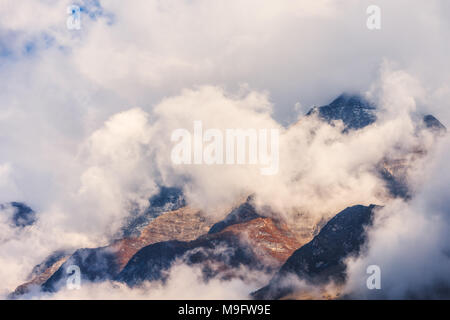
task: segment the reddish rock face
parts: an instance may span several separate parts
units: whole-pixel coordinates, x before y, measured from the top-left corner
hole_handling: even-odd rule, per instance
[[[140,230],[139,236],[129,237],[117,240],[108,246],[90,250],[88,255],[102,257],[101,253],[108,252],[108,259],[112,259],[114,268],[105,271],[104,278],[112,278],[120,273],[133,256],[141,249],[152,244],[172,240],[184,241],[188,242],[200,238],[208,239],[208,232],[215,221],[205,216],[198,210],[188,207],[185,207],[162,214]],[[239,223],[228,226],[220,232],[235,238],[251,248],[260,262],[272,269],[277,268],[283,264],[291,254],[309,239],[302,240],[288,228],[286,224],[280,221],[265,217],[259,217],[248,221]],[[70,256],[64,256],[52,264],[42,272],[34,276],[32,280],[18,287],[15,292],[16,296],[28,292],[30,285],[42,285],[54,275],[68,259]],[[109,274],[113,269],[115,274]]]
[[[171,240],[188,241],[193,240],[208,232],[209,228],[213,225],[213,221],[204,216],[200,211],[188,207],[184,207],[177,210],[166,213],[158,217],[141,230],[139,237],[126,238],[115,241],[110,247],[117,252],[117,262],[121,271],[135,253],[142,248],[153,243]]]
[[[224,229],[224,232],[231,232],[240,237],[241,240],[247,242],[261,261],[272,264],[276,267],[281,266],[289,257],[293,252],[309,240],[301,241],[288,227],[285,223],[269,218],[260,217],[243,223],[232,225]]]
[[[177,210],[167,212],[158,217],[146,226],[140,230],[139,236],[120,239],[115,241],[110,245],[93,251],[94,253],[100,251],[108,251],[114,255],[117,273],[120,272],[129,260],[137,251],[146,246],[153,243],[171,240],[189,241],[197,238],[201,235],[207,233],[209,229],[213,224],[213,221],[204,216],[200,211],[189,207],[184,207]],[[71,254],[67,254],[50,263],[46,268],[42,268],[31,276],[31,280],[17,287],[11,297],[13,298],[29,292],[32,286],[39,286],[45,283],[71,256]]]
[[[346,275],[346,269],[345,258],[349,256],[357,256],[366,241],[366,230],[372,223],[374,212],[381,207],[374,205],[367,206],[357,205],[345,209],[330,220],[312,240],[294,252],[271,280],[268,285],[253,293],[253,297],[257,299],[278,299],[305,295],[304,298],[312,294],[328,294],[332,297],[332,290],[320,292],[308,292],[307,287],[300,288],[296,286],[295,282],[289,281],[290,277],[295,277],[317,288],[321,285],[323,290],[330,284],[338,285],[335,288],[345,283]]]
[[[271,274],[284,263],[291,253],[301,246],[301,242],[294,235],[284,224],[271,218],[263,217],[258,217],[242,222],[235,222],[219,231],[205,234],[192,241],[179,241],[173,240],[155,243],[147,246],[138,251],[131,259],[120,274],[115,279],[126,283],[130,286],[137,286],[145,281],[164,280],[167,275],[167,271],[175,261],[182,261],[186,264],[200,266],[205,279],[215,278],[222,279],[238,278],[245,279],[249,275],[242,270],[260,271]]]
[[[126,238],[118,240],[110,246],[117,254],[117,262],[120,272],[136,252],[146,246],[154,243],[172,240],[187,241],[194,240],[203,235],[207,234],[213,224],[212,220],[205,217],[200,211],[187,207],[183,208],[163,214],[157,218],[141,230],[141,234],[137,237],[133,238]],[[310,240],[310,238],[302,238],[292,232],[285,223],[271,218],[266,218],[260,217],[247,222],[231,225],[224,229],[223,232],[227,231],[239,237],[242,241],[247,242],[259,257],[263,261],[276,267],[284,263],[291,254],[302,245]]]
[[[67,254],[60,257],[38,273],[31,276],[31,280],[17,287],[14,292],[10,296],[10,298],[14,298],[24,294],[28,293],[32,287],[39,286],[41,285],[51,277],[61,266],[70,256],[70,254]]]

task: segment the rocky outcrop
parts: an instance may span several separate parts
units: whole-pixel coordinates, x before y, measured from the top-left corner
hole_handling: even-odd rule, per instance
[[[48,257],[41,263],[35,266],[32,271],[29,277],[30,280],[23,284],[17,287],[13,293],[8,297],[12,299],[18,298],[23,295],[29,292],[34,288],[39,288],[62,266],[71,255],[71,253],[66,251],[57,251]]]
[[[29,206],[24,203],[20,202],[10,202],[12,203],[0,204],[0,211],[5,210],[12,210],[12,215],[10,219],[11,221],[11,225],[15,227],[22,228],[31,225],[35,223],[37,219],[36,212],[29,207]]]
[[[347,269],[343,260],[351,255],[358,255],[362,246],[366,240],[366,236],[365,229],[371,224],[374,211],[378,207],[374,205],[366,206],[357,205],[346,209],[340,212],[325,225],[317,236],[311,241],[295,251],[284,264],[267,286],[253,293],[253,297],[257,299],[279,299],[292,294],[296,292],[296,287],[295,282],[285,280],[293,276],[300,280],[315,285],[325,284],[332,282],[339,284],[344,282],[346,277],[345,270]]]
[[[164,280],[165,273],[172,265],[178,259],[189,265],[197,265],[201,267],[205,277],[231,278],[239,275],[238,269],[243,266],[250,270],[263,270],[267,272],[272,272],[282,264],[296,248],[301,245],[286,225],[269,218],[258,217],[249,221],[232,224],[220,231],[202,236],[195,240],[187,242],[177,241],[167,241],[150,245],[140,250],[130,261],[116,279],[122,281],[131,286],[137,285],[147,280]]]
[[[319,118],[331,124],[337,120],[341,120],[344,124],[344,131],[360,129],[365,127],[375,122],[377,118],[375,112],[375,106],[359,95],[353,95],[344,93],[334,100],[328,105],[313,108],[307,113],[307,117],[313,114],[317,114]]]
[[[63,283],[67,276],[66,270],[72,265],[77,265],[80,269],[83,279],[94,282],[114,279],[122,270],[131,258],[142,248],[151,244],[171,240],[187,241],[192,240],[207,232],[213,223],[206,218],[200,211],[187,207],[161,214],[150,223],[141,229],[138,236],[132,236],[116,240],[111,244],[104,247],[79,249],[69,258],[60,267],[42,286],[44,291],[55,291]]]

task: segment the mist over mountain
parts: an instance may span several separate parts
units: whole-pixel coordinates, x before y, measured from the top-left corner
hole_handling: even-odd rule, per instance
[[[360,0],[330,1],[216,0],[177,1],[43,0],[26,1],[0,0],[0,297],[6,299],[218,299],[448,299],[450,286],[449,137],[447,131],[450,121],[450,1],[377,0],[381,18],[378,28],[370,28],[369,4]],[[243,132],[248,133],[248,152],[242,161],[227,161],[227,132]],[[381,269],[381,288],[372,290],[367,287],[368,265]],[[177,145],[192,163],[173,161]],[[260,174],[264,168],[276,168],[271,175]]]
[[[9,297],[15,299],[43,294],[55,294],[64,289],[67,281],[72,275],[66,271],[74,264],[80,268],[83,282],[102,284],[107,282],[122,283],[131,288],[139,288],[147,283],[160,282],[164,284],[170,281],[172,268],[181,265],[201,270],[201,280],[207,284],[214,279],[227,282],[237,279],[246,283],[252,282],[256,291],[247,293],[248,297],[259,299],[304,298],[337,298],[348,280],[347,263],[349,258],[355,259],[365,252],[369,240],[366,232],[373,226],[374,215],[383,207],[375,205],[366,206],[360,205],[351,206],[334,215],[328,220],[307,225],[301,214],[296,220],[288,219],[267,207],[257,206],[256,195],[249,195],[245,201],[232,204],[223,212],[221,221],[190,206],[187,201],[182,188],[161,186],[156,194],[149,198],[147,208],[130,210],[129,218],[124,219],[122,231],[105,247],[77,249],[71,253],[67,250],[57,251],[32,269],[27,282],[17,287]],[[342,94],[326,106],[313,109],[305,115],[305,121],[314,121],[314,116],[328,124],[342,128],[336,121],[342,121],[344,129],[341,134],[347,135],[376,123],[377,107],[359,95]],[[407,188],[403,172],[412,163],[395,161],[396,170],[389,171],[390,162],[386,159],[373,167],[375,175],[379,174],[384,181],[386,190],[392,199],[410,199],[412,192],[401,188]],[[441,136],[447,130],[435,117],[428,115],[423,117],[424,128],[436,136]],[[266,286],[259,288],[251,275],[260,273],[271,279]],[[33,211],[25,205],[14,203],[13,207],[22,215]],[[419,120],[417,128],[422,126]]]
[[[317,111],[320,118],[330,123],[335,120],[341,120],[345,125],[344,131],[348,131],[350,129],[360,129],[375,122],[376,121],[375,106],[359,95],[353,95],[345,93],[334,100],[328,105],[313,108],[306,114],[309,116]]]
[[[338,284],[344,283],[346,279],[346,269],[345,258],[350,255],[358,256],[360,252],[361,247],[366,241],[365,229],[372,223],[373,211],[377,209],[373,204],[367,207],[358,205],[346,209],[339,213],[328,222],[314,239],[294,252],[284,264],[267,286],[252,294],[257,299],[279,299],[294,294],[296,290],[295,283],[287,281],[290,276],[295,275],[299,278],[313,285],[324,284],[331,282]]]

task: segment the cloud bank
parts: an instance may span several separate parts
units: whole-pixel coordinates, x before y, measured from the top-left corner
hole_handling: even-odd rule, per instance
[[[410,186],[418,191],[417,200],[407,204],[390,204],[383,183],[372,168],[387,154],[394,159],[419,145],[429,147],[434,138],[425,132],[417,133],[414,122],[422,113],[432,113],[445,124],[450,123],[448,104],[450,98],[449,31],[448,3],[444,1],[413,2],[407,1],[376,1],[382,10],[382,29],[375,34],[365,27],[367,2],[363,1],[174,1],[134,1],[132,6],[121,1],[79,1],[82,11],[81,31],[66,29],[67,7],[72,1],[2,1],[0,8],[0,203],[23,200],[39,213],[36,224],[21,230],[11,229],[3,212],[1,218],[2,242],[0,248],[0,293],[5,296],[25,279],[31,268],[55,249],[106,245],[133,208],[144,208],[159,184],[182,185],[190,204],[214,216],[217,209],[253,192],[259,205],[270,205],[276,213],[289,220],[297,214],[304,214],[312,225],[350,205],[375,203],[386,205],[384,211],[394,222],[407,215],[418,236],[426,233],[420,223],[426,211],[446,222],[444,205],[435,206],[446,195],[421,188],[423,162],[417,162]],[[170,134],[177,128],[191,129],[194,120],[202,120],[205,128],[277,128],[280,132],[280,173],[272,177],[263,177],[256,166],[174,166],[170,161]],[[314,118],[306,120],[301,117],[310,105],[327,103],[343,91],[363,91],[381,107],[378,123],[359,131],[343,135],[341,125],[326,125]],[[423,251],[434,256],[420,261],[439,261],[439,250],[430,250],[432,245],[444,240],[444,232],[437,231],[423,245]],[[427,182],[431,188],[445,187],[445,175]],[[376,256],[380,236],[374,230],[373,247],[367,257]],[[427,162],[445,159],[444,152],[428,154]],[[432,228],[445,229],[446,224],[427,223]],[[393,289],[392,297],[401,295],[406,289]],[[445,173],[445,162],[435,166]],[[386,255],[386,264],[398,265]],[[390,221],[379,230],[389,231]],[[406,232],[405,237],[416,237],[413,232]],[[435,273],[446,277],[445,271]]]

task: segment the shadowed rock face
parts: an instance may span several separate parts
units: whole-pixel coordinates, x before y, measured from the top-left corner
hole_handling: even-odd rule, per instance
[[[67,271],[71,265],[75,265],[79,267],[81,272],[82,280],[86,281],[87,280],[93,282],[107,280],[113,275],[118,273],[119,269],[114,252],[108,247],[100,247],[102,248],[86,249],[79,249],[72,255],[63,264],[46,282],[42,284],[42,290],[50,292],[56,291],[61,285],[64,285],[68,275]]]
[[[343,93],[328,105],[317,107],[313,107],[306,115],[318,114],[320,119],[331,124],[336,120],[342,120],[345,127],[344,131],[361,129],[377,121],[376,112],[376,106],[365,99],[365,98],[358,94],[353,94]],[[437,119],[432,115],[424,115],[422,120],[426,128],[434,131],[437,133],[446,133],[446,127]]]
[[[48,257],[41,263],[35,266],[32,271],[29,277],[30,280],[16,288],[16,290],[8,298],[13,299],[20,297],[20,296],[29,292],[31,288],[40,286],[48,280],[61,266],[71,255],[68,251],[57,251]]]
[[[352,95],[344,93],[337,98],[328,105],[312,108],[307,114],[307,116],[317,113],[321,119],[329,123],[336,120],[342,120],[345,127],[344,132],[353,129],[361,129],[375,122],[377,118],[375,114],[375,106],[370,103],[361,96],[359,95]]]
[[[368,101],[360,95],[354,95],[343,93],[328,105],[312,108],[306,115],[317,114],[320,119],[330,124],[337,120],[341,120],[344,125],[344,133],[353,130],[361,129],[376,122],[377,118],[376,114],[377,110],[376,106]],[[413,161],[426,154],[426,150],[423,147],[419,146],[413,150],[405,151],[403,155],[393,159],[386,157],[378,164],[376,170],[381,178],[385,181],[387,189],[392,197],[397,197],[407,199],[411,198],[411,190],[409,190],[407,180],[407,171],[411,166]],[[416,124],[418,130],[426,129],[431,131],[436,136],[440,136],[446,133],[446,127],[437,119],[431,115],[425,115]],[[409,158],[413,159],[410,161],[406,160]]]
[[[171,240],[189,241],[195,239],[199,236],[206,233],[211,226],[213,222],[209,220],[199,211],[185,206],[185,201],[181,189],[165,187],[161,187],[159,193],[149,199],[150,205],[141,215],[135,216],[129,221],[123,231],[124,236],[105,247],[78,249],[42,286],[43,290],[54,291],[68,277],[65,271],[69,265],[76,265],[80,267],[82,278],[89,281],[101,281],[113,279],[119,274],[134,254],[144,247],[153,243]]]
[[[30,207],[23,203],[19,202],[12,202],[7,204],[0,204],[0,210],[4,210],[9,207],[14,211],[13,215],[11,218],[11,224],[16,227],[20,228],[34,224],[37,219],[36,214]]]
[[[437,119],[432,115],[426,115],[423,117],[423,121],[427,129],[429,129],[439,134],[444,134],[447,130],[445,126]]]
[[[408,185],[407,181],[409,165],[408,161],[405,159],[395,159],[385,158],[378,164],[377,169],[378,174],[382,178],[385,183],[387,189],[392,197],[397,198],[410,199],[411,195]]]
[[[41,287],[46,291],[56,291],[58,287],[67,277],[65,270],[71,265],[76,265],[80,267],[82,279],[92,281],[101,281],[113,279],[119,274],[134,254],[144,247],[150,244],[176,239],[188,241],[193,240],[208,231],[212,224],[212,222],[203,216],[200,211],[185,207],[174,211],[167,212],[159,216],[146,226],[139,232],[139,236],[120,239],[105,247],[80,249],[75,252]]]
[[[185,241],[191,241],[208,232],[213,222],[209,217],[204,215],[198,210],[188,207],[184,207],[177,210],[165,213],[159,216],[141,230],[139,236],[129,237],[114,241],[112,245],[117,255],[117,261],[121,270],[133,255],[142,248],[150,244],[160,242],[172,240]]]
[[[181,259],[188,265],[201,265],[205,278],[220,276],[222,278],[230,277],[233,269],[242,266],[246,266],[252,269],[263,269],[263,266],[249,246],[242,245],[239,241],[231,232],[224,232],[200,238],[190,242],[171,241],[158,243],[148,246],[140,250],[130,261],[117,278],[117,280],[124,282],[131,286],[137,285],[146,280],[165,280],[164,271],[168,270],[177,257]]]
[[[319,284],[331,281],[338,283],[345,280],[345,266],[342,262],[345,257],[358,254],[365,240],[364,227],[370,225],[375,206],[356,206],[348,208],[329,221],[314,238],[312,233],[297,226],[289,227],[279,220],[264,216],[253,207],[250,196],[244,203],[232,210],[225,219],[216,223],[210,217],[219,215],[203,215],[201,211],[187,207],[181,188],[160,187],[159,193],[149,199],[149,207],[142,212],[133,212],[117,240],[104,247],[77,250],[74,254],[55,254],[34,268],[29,281],[15,290],[14,298],[28,292],[31,286],[42,286],[43,290],[54,291],[67,279],[66,267],[74,264],[80,267],[83,279],[91,281],[118,280],[133,286],[147,280],[164,280],[171,265],[179,258],[190,265],[200,266],[206,278],[213,277],[228,278],[240,276],[237,271],[240,266],[272,273],[279,269],[269,285],[254,293],[254,298],[271,299],[296,296],[295,287],[283,281],[290,275],[310,283]],[[376,121],[375,107],[358,95],[343,94],[328,105],[311,109],[307,115],[317,113],[320,119],[332,124],[336,120],[342,120],[345,132],[361,129]],[[406,198],[410,196],[407,184],[408,169],[415,160],[425,154],[426,150],[419,146],[413,150],[407,150],[397,158],[385,157],[374,170],[379,172],[392,196]],[[23,227],[33,224],[36,219],[34,211],[23,203],[13,202],[7,205],[15,210],[11,225]],[[426,115],[418,125],[418,130],[430,130],[438,136],[447,130],[433,115]]]
[[[29,281],[19,286],[11,296],[11,298],[16,298],[23,294],[27,293],[32,286],[42,286],[43,290],[52,291],[57,289],[60,282],[68,277],[64,269],[73,264],[77,264],[80,268],[82,275],[86,280],[97,281],[114,278],[123,268],[134,254],[142,248],[150,244],[175,239],[183,241],[188,241],[193,240],[206,233],[207,233],[213,222],[207,218],[199,211],[188,207],[185,207],[174,211],[167,212],[159,216],[150,223],[141,229],[137,236],[132,236],[113,241],[109,246],[99,248],[81,249],[72,254],[65,251],[57,252],[48,257],[45,261],[34,268]],[[56,273],[60,268],[60,272]]]
[[[361,247],[364,243],[366,239],[365,228],[371,224],[374,210],[378,207],[374,205],[366,206],[357,205],[343,210],[328,222],[314,239],[294,252],[267,286],[253,293],[253,297],[257,299],[279,299],[295,292],[295,285],[284,281],[288,277],[294,275],[308,283],[316,284],[325,284],[331,281],[338,283],[345,281],[346,273],[346,268],[343,260],[350,255],[358,255]]]
[[[260,217],[251,203],[250,204],[251,199],[249,197],[245,203],[241,205],[237,208],[232,210],[232,212],[223,220],[217,223],[212,226],[208,233],[211,234],[219,232],[231,225],[249,221]]]
[[[385,182],[388,190],[392,196],[402,198],[407,200],[412,197],[412,192],[408,185],[408,172],[415,163],[426,155],[428,151],[424,146],[418,145],[413,148],[404,152],[404,154],[395,158],[387,156],[379,163],[377,170],[381,177]],[[446,127],[441,124],[433,115],[425,115],[422,119],[422,123],[417,123],[417,130],[428,130],[433,133],[434,138],[438,138],[446,133]]]
[[[208,234],[211,224],[199,212],[187,207],[160,215],[145,228],[141,232],[139,237],[121,239],[106,247],[77,250],[41,287],[46,291],[56,291],[67,278],[66,270],[71,265],[76,265],[80,267],[82,279],[92,281],[116,280],[125,282],[130,285],[135,285],[147,280],[163,280],[166,271],[176,259],[182,258],[189,264],[200,265],[206,277],[218,276],[224,278],[239,276],[236,271],[241,265],[251,269],[264,270],[268,272],[272,272],[280,267],[293,252],[303,244],[289,228],[286,224],[271,218],[260,218],[247,202],[237,208],[248,210],[256,214],[257,218],[251,220],[247,214],[243,222],[236,222],[217,232]],[[223,220],[236,215],[235,209]]]
[[[206,278],[214,277],[227,278],[238,276],[234,271],[242,265],[249,269],[263,270],[271,272],[280,266],[301,243],[297,239],[285,225],[270,218],[259,217],[245,222],[233,224],[218,232],[210,233],[190,242],[172,241],[162,242],[147,246],[139,251],[130,261],[116,279],[122,281],[131,286],[137,285],[146,280],[164,280],[165,272],[179,258],[189,265],[200,265]]]
[[[149,207],[143,212],[133,212],[122,231],[124,237],[136,236],[139,235],[140,230],[150,223],[154,219],[163,213],[177,210],[186,206],[186,203],[183,192],[180,188],[161,186],[158,193],[149,198]]]

